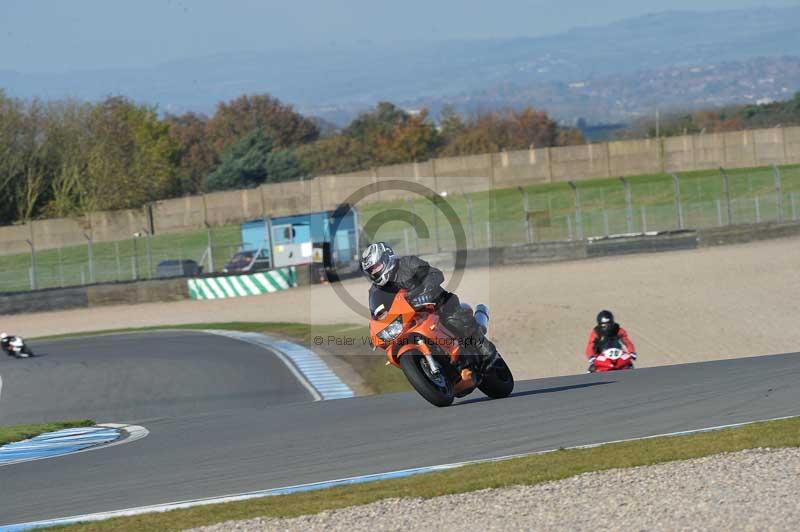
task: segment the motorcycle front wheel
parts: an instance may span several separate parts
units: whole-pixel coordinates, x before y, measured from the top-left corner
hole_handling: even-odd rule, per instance
[[[399,363],[407,379],[414,389],[426,400],[437,407],[449,406],[454,400],[452,385],[443,373],[432,373],[425,357],[419,351],[412,351],[400,356]]]

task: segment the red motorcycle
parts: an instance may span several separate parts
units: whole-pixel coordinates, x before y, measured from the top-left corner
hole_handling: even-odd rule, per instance
[[[614,341],[606,345],[597,356],[595,356],[589,371],[592,373],[597,372],[606,372],[611,371],[633,369],[634,365],[633,363],[636,359],[636,355],[627,351],[622,343],[618,341]]]

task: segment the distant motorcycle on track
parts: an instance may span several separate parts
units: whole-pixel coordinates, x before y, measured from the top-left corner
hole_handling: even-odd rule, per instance
[[[0,336],[0,346],[2,346],[2,350],[7,354],[16,358],[27,358],[35,356],[33,352],[27,345],[22,337],[18,336],[13,336],[3,333]]]

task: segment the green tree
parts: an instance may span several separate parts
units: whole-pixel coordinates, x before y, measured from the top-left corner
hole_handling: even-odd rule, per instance
[[[222,157],[221,163],[217,169],[207,177],[205,189],[209,191],[253,187],[263,183],[267,176],[267,160],[273,148],[272,141],[265,136],[263,129],[257,128],[226,149]]]
[[[274,143],[276,148],[284,149],[311,142],[319,138],[319,130],[314,121],[299,114],[290,106],[267,94],[243,95],[227,103],[223,102],[218,104],[216,111],[209,121],[207,127],[207,133],[209,140],[218,154],[224,153],[225,149],[257,128],[262,128]]]
[[[159,120],[154,108],[137,105],[123,97],[110,97],[96,106],[91,113],[90,124],[92,135],[87,167],[87,182],[83,204],[87,210],[131,208],[138,207],[149,201],[177,195],[180,188],[176,178],[176,170],[179,154],[179,146],[170,134],[169,125]]]
[[[361,114],[349,124],[342,132],[343,135],[350,137],[368,145],[373,144],[378,137],[389,137],[396,128],[404,125],[410,117],[409,113],[401,109],[389,102],[379,102],[374,111],[366,112]]]
[[[308,174],[303,170],[299,161],[292,150],[275,150],[267,156],[266,166],[267,174],[265,182],[278,182],[296,180]]]
[[[177,141],[179,148],[179,164],[177,172],[181,190],[183,194],[194,194],[202,192],[205,178],[219,163],[219,158],[217,152],[212,145],[207,135],[208,118],[191,112],[180,115],[167,115],[165,119],[170,127],[170,135]]]
[[[358,140],[339,134],[297,147],[295,154],[306,174],[315,175],[327,175],[350,172],[368,168],[371,160],[366,146]]]

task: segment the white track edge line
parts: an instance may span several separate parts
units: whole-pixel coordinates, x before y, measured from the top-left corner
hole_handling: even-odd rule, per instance
[[[290,493],[324,489],[341,485],[356,484],[446,470],[477,464],[498,462],[550,453],[560,450],[593,448],[611,444],[716,431],[764,422],[784,420],[799,417],[796,415],[787,416],[714,426],[632,438],[525,453],[492,458],[466,461],[447,464],[420,467],[383,473],[350,477],[334,480],[243,493],[225,496],[168,503],[47,520],[0,526],[0,530],[13,532],[36,528],[104,520],[112,518],[139,515],[147,513],[159,513],[179,509],[238,501]]]

